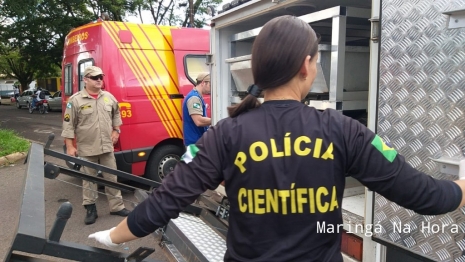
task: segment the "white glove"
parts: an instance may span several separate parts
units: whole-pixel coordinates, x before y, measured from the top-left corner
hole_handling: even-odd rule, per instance
[[[122,244],[117,244],[113,243],[110,237],[110,233],[115,227],[112,228],[104,231],[100,231],[89,235],[88,238],[92,238],[94,239],[98,242],[109,247],[117,247],[121,245]]]

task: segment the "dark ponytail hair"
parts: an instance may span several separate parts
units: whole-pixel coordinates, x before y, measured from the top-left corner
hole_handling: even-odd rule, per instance
[[[303,62],[309,54],[312,60],[316,55],[318,51],[318,37],[310,25],[296,17],[287,15],[275,18],[266,23],[255,40],[252,49],[252,71],[255,84],[260,91],[255,90],[254,94],[249,93],[239,104],[228,107],[228,112],[230,117],[235,117],[261,105],[257,98],[262,90],[272,89],[287,83],[299,72]]]

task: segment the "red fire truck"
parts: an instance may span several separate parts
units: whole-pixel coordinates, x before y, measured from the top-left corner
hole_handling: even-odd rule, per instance
[[[114,146],[118,169],[139,176],[143,176],[156,181],[161,181],[173,168],[183,153],[182,106],[183,97],[192,89],[198,74],[209,70],[206,61],[206,55],[209,51],[209,30],[108,21],[97,21],[74,29],[68,34],[65,40],[62,67],[62,78],[63,110],[69,97],[84,87],[83,74],[85,67],[93,65],[101,67],[104,73],[104,89],[114,95],[119,102],[123,122],[119,142]],[[209,104],[210,98],[205,96],[205,101]]]

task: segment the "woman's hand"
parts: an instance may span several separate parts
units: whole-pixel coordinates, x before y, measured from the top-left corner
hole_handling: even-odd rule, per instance
[[[88,238],[92,238],[96,240],[98,242],[109,247],[116,247],[122,245],[113,243],[110,236],[110,232],[115,229],[115,227],[111,228],[112,229],[97,232],[89,235]]]

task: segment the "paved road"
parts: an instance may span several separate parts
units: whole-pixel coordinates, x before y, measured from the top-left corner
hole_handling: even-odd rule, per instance
[[[56,137],[54,142],[52,145],[52,149],[62,147],[63,143],[63,139],[60,137],[61,133],[61,126],[62,112],[50,112],[47,114],[41,114],[37,112],[30,114],[27,109],[24,108],[20,109],[3,103],[0,106],[0,128],[14,130],[20,135],[30,140],[42,143],[46,142],[50,133],[54,133]],[[3,98],[2,102],[5,101]]]
[[[45,199],[46,233],[48,234],[53,223],[59,206],[65,201],[69,201],[73,206],[73,212],[64,230],[61,240],[69,242],[73,242],[91,246],[105,247],[86,237],[96,231],[105,230],[118,224],[123,218],[110,215],[107,201],[105,195],[99,195],[97,207],[99,217],[95,224],[86,226],[83,221],[85,214],[85,209],[81,206],[82,196],[82,189],[75,185],[82,184],[79,179],[63,175],[59,175],[57,179],[53,180],[45,179]],[[26,172],[26,166],[21,162],[13,165],[0,168],[0,219],[1,223],[0,232],[0,261],[9,248],[15,232],[19,216],[19,208],[24,179]],[[52,145],[51,150],[61,150],[63,140],[59,137],[61,128],[61,112],[52,112],[44,115],[36,114],[30,115],[26,109],[19,110],[12,106],[6,105],[0,105],[0,128],[6,128],[15,130],[22,136],[33,141],[46,142],[49,132],[54,132],[57,138]],[[169,261],[163,250],[158,246],[159,236],[151,235],[145,238],[130,242],[115,250],[125,253],[131,253],[141,246],[156,248],[156,252],[149,257],[161,261]],[[130,209],[134,208],[132,202],[137,201],[133,195],[123,193],[123,197],[126,201],[125,205]],[[64,165],[62,160],[46,156],[44,161]],[[54,261],[66,261],[56,259]]]

